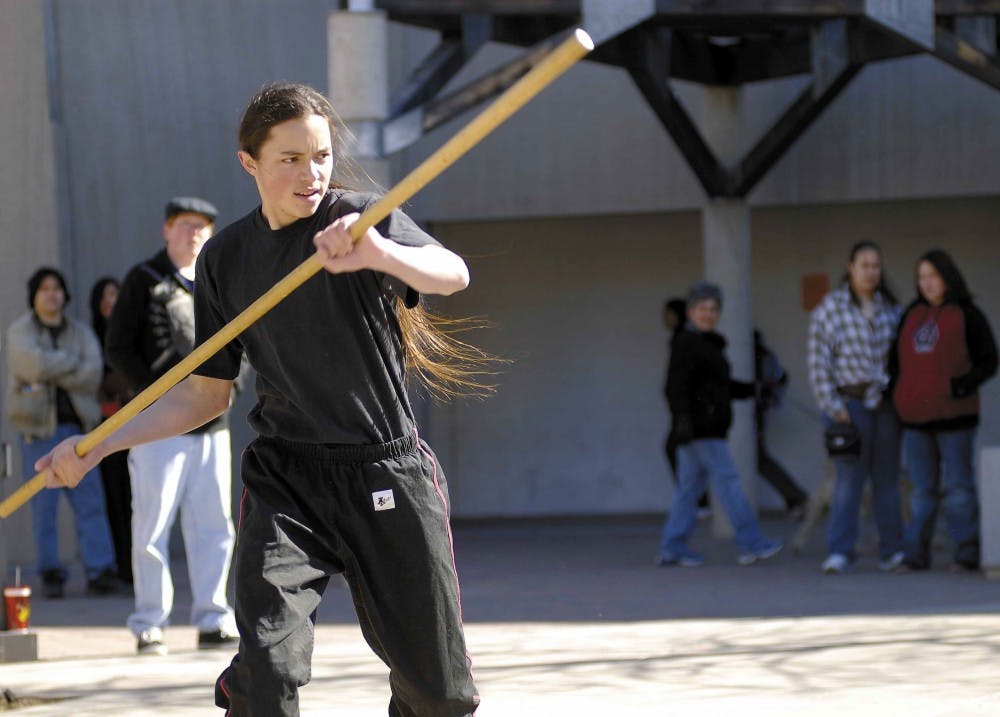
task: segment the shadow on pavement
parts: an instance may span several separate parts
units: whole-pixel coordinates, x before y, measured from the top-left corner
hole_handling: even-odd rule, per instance
[[[531,520],[457,523],[455,530],[455,546],[462,586],[463,609],[466,622],[600,622],[685,619],[890,614],[969,613],[995,610],[1000,604],[1000,582],[989,582],[980,574],[952,574],[947,570],[948,554],[941,552],[932,571],[899,576],[879,573],[872,548],[862,555],[854,574],[824,577],[818,570],[823,557],[822,530],[814,534],[802,555],[786,550],[764,565],[737,567],[733,542],[712,537],[709,523],[700,523],[692,545],[708,559],[704,568],[666,568],[653,565],[661,523],[659,516],[638,518]],[[33,626],[123,626],[132,606],[132,597],[84,598],[81,584],[70,582],[67,599],[55,601],[33,598]],[[355,623],[354,611],[343,582],[332,579],[319,611],[320,624]],[[173,565],[176,590],[174,624],[187,624],[191,601],[183,557]],[[766,520],[765,533],[788,541],[797,526],[785,520]],[[861,544],[875,543],[869,525]]]

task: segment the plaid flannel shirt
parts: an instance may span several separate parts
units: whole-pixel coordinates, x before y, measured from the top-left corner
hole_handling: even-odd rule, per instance
[[[899,307],[890,303],[879,293],[874,294],[875,314],[871,322],[865,318],[845,285],[828,293],[812,313],[809,328],[808,351],[809,380],[820,409],[829,417],[846,408],[837,387],[864,384],[869,384],[864,397],[865,408],[873,409],[877,407],[889,382],[887,367],[890,350],[896,333],[900,315]]]

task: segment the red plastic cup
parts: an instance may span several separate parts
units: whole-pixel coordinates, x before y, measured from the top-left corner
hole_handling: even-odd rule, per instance
[[[18,586],[4,586],[3,592],[5,607],[7,631],[26,631],[29,627],[31,587],[23,585]]]

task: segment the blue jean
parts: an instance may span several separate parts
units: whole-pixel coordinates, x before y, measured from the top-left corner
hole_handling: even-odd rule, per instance
[[[954,559],[957,564],[978,565],[980,556],[979,511],[977,492],[974,478],[973,453],[976,429],[971,428],[953,431],[928,431],[908,429],[904,432],[904,449],[912,487],[911,504],[911,520],[904,532],[904,551],[907,564],[920,568],[929,568],[931,564],[931,546],[937,514],[942,501],[947,528],[954,544]]]
[[[32,499],[32,506],[38,570],[64,570],[58,555],[57,513],[60,494],[66,494],[74,514],[78,545],[88,580],[97,577],[103,570],[116,568],[106,511],[102,483],[97,470],[91,470],[75,489],[44,489]],[[79,428],[72,424],[59,424],[53,437],[25,442],[23,435],[20,440],[23,470],[26,480],[34,475],[34,463],[67,437],[79,432]]]
[[[764,542],[755,513],[743,492],[739,475],[725,439],[699,439],[678,447],[678,486],[663,530],[660,548],[661,557],[682,555],[688,552],[687,542],[696,526],[698,500],[710,482],[712,494],[723,508],[734,530],[736,542],[741,552],[751,552],[759,548]]]
[[[860,400],[847,399],[846,407],[852,421],[861,434],[861,451],[858,457],[839,458],[835,460],[836,481],[831,503],[827,538],[829,554],[839,553],[853,560],[856,556],[855,548],[859,532],[860,503],[865,481],[870,478],[872,482],[875,520],[879,535],[878,553],[881,560],[886,560],[902,549],[902,523],[899,487],[900,457],[900,425],[893,409],[884,402],[874,410],[866,409]]]

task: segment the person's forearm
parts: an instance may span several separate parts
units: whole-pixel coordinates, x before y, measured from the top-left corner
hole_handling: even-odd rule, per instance
[[[417,247],[404,246],[389,240],[384,240],[380,244],[381,251],[380,260],[374,269],[397,277],[413,289],[424,294],[449,295],[467,287],[469,283],[469,273],[464,261],[458,256],[446,249],[432,245]]]
[[[197,377],[188,377],[170,390],[150,406],[113,433],[93,449],[102,458],[112,453],[139,445],[185,433],[198,427],[218,416],[228,407],[231,382]]]

